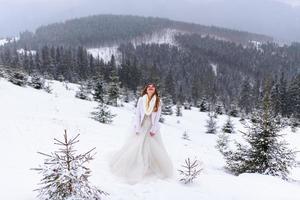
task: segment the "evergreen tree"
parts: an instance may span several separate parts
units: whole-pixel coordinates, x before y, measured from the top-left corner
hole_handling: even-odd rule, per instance
[[[205,97],[203,98],[202,99],[199,106],[200,106],[200,112],[205,112],[209,111],[209,106]]]
[[[216,134],[217,130],[217,125],[216,125],[217,123],[215,119],[214,118],[213,114],[209,114],[211,113],[208,114],[209,118],[207,121],[206,128],[207,126],[207,130],[206,133],[212,134]]]
[[[81,84],[78,91],[76,92],[75,97],[79,98],[80,99],[87,100],[91,100],[91,97],[90,99],[89,94],[85,84],[81,83]]]
[[[40,183],[41,187],[37,189],[38,193],[38,198],[42,200],[69,200],[73,199],[90,200],[90,199],[101,200],[103,195],[107,195],[109,194],[101,190],[96,187],[91,185],[88,179],[91,175],[91,170],[85,164],[94,159],[92,153],[95,148],[83,154],[76,155],[74,145],[79,142],[78,138],[79,134],[73,138],[69,139],[65,130],[64,138],[65,139],[61,141],[55,138],[55,144],[59,146],[59,150],[56,151],[50,154],[40,153],[46,157],[42,166],[32,169],[40,172],[43,176]]]
[[[182,105],[178,102],[177,101],[176,108],[176,116],[182,116],[182,111],[181,108],[182,110]]]
[[[164,84],[165,92],[169,94],[173,94],[174,96],[175,92],[175,87],[173,75],[172,70],[169,70],[167,75],[165,79],[164,80]]]
[[[226,122],[222,128],[222,132],[227,133],[234,133],[234,126],[231,120],[230,116],[229,116]]]
[[[293,78],[293,79],[290,84],[288,92],[289,104],[289,112],[291,116],[292,114],[298,119],[300,119],[300,73]]]
[[[279,90],[279,83],[276,83],[275,81],[275,83],[272,88],[271,93],[271,101],[272,109],[274,110],[274,114],[277,116],[279,114],[281,114],[281,98]],[[276,78],[274,79],[276,80]]]
[[[249,79],[245,79],[243,82],[240,93],[239,98],[239,107],[240,107],[242,111],[244,111],[246,115],[251,112],[253,103],[252,88],[249,82]]]
[[[105,102],[104,100],[105,94],[106,92],[104,86],[105,88],[104,80],[102,75],[99,75],[96,79],[95,77],[94,90],[93,97],[95,101],[103,103]]]
[[[94,109],[97,109],[90,114],[92,114],[92,118],[101,123],[107,124],[112,123],[113,120],[112,119],[116,116],[115,114],[111,114],[111,113],[107,105],[101,102],[100,102],[98,106]]]
[[[34,73],[31,78],[30,85],[31,86],[36,89],[43,89],[45,84],[45,80],[37,74],[35,73]]]
[[[288,116],[288,107],[289,105],[288,98],[287,83],[287,79],[286,81],[284,73],[282,70],[281,76],[279,82],[279,98],[280,108],[280,112],[282,116]]]
[[[27,83],[28,79],[27,75],[23,72],[18,70],[13,71],[9,72],[9,78],[8,80],[14,84],[20,86],[25,86]]]
[[[237,144],[237,149],[235,152],[231,151],[227,151],[224,155],[227,163],[227,168],[235,174],[248,173],[256,173],[267,174],[275,176],[279,176],[286,180],[290,169],[293,165],[295,160],[295,153],[288,148],[286,143],[278,140],[282,135],[279,134],[281,127],[274,116],[270,101],[270,90],[267,84],[266,88],[262,108],[252,114],[255,120],[252,120],[250,126],[246,126],[248,132],[244,133],[247,142],[250,146],[239,144]]]
[[[215,107],[215,113],[219,115],[222,115],[223,113],[223,108],[221,104],[219,102]]]
[[[112,75],[111,73],[108,91],[108,99],[107,104],[110,105],[114,106],[118,106],[118,101],[120,97],[120,85],[119,78],[115,70],[113,70]]]
[[[229,140],[229,135],[227,133],[223,132],[219,134],[218,135],[217,140],[216,149],[222,154],[226,156],[227,156],[228,150],[229,152],[228,148]]]
[[[172,96],[168,94],[162,97],[162,99],[163,104],[162,105],[162,115],[171,115],[173,114],[172,105],[173,107]]]
[[[88,75],[88,56],[87,52],[85,48],[81,46],[79,46],[77,50],[77,61],[78,73],[80,77],[81,82],[82,81],[87,79]]]
[[[293,114],[290,119],[290,124],[292,132],[296,132],[300,125],[300,119],[296,118]]]

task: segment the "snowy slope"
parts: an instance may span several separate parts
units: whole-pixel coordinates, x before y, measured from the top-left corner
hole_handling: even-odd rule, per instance
[[[293,169],[291,176],[299,182],[287,182],[275,177],[256,174],[244,174],[237,177],[226,173],[223,168],[225,162],[219,152],[215,149],[216,135],[205,134],[207,113],[200,113],[195,107],[191,111],[183,110],[183,117],[170,116],[165,117],[166,123],[161,125],[161,131],[164,143],[174,164],[175,170],[175,177],[170,180],[160,180],[150,176],[136,185],[129,185],[121,181],[119,177],[112,175],[109,170],[107,161],[112,152],[120,148],[124,141],[130,129],[130,123],[133,119],[134,107],[133,102],[126,104],[122,107],[110,107],[112,112],[118,114],[111,125],[101,124],[89,118],[91,112],[97,103],[73,98],[78,85],[69,84],[70,90],[66,90],[65,86],[60,82],[52,81],[53,95],[48,93],[30,88],[24,88],[16,86],[0,78],[0,155],[1,159],[0,172],[0,199],[19,200],[31,200],[36,199],[36,193],[32,190],[36,188],[41,176],[29,168],[36,167],[43,162],[44,157],[35,152],[39,151],[48,153],[55,149],[53,137],[61,139],[66,128],[70,137],[80,133],[80,141],[77,145],[79,152],[84,152],[96,146],[97,155],[90,165],[92,172],[91,182],[111,195],[106,199],[119,200],[165,200],[169,199],[176,200],[186,199],[191,200],[266,200],[298,200],[300,195],[300,168]],[[194,184],[188,186],[181,184],[178,180],[179,176],[176,171],[188,156],[195,157],[202,161],[204,170]],[[300,149],[300,130],[296,133],[289,133],[286,139],[296,148]],[[181,139],[184,130],[188,131],[191,141]],[[225,121],[227,116],[218,116],[218,123],[219,128]],[[237,118],[233,118],[234,122],[237,129],[243,129]],[[290,131],[287,127],[284,131],[288,133]],[[240,137],[237,133],[234,137]]]

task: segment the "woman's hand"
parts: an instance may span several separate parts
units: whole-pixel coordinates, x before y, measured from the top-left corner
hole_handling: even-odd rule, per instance
[[[156,134],[154,132],[150,132],[150,135],[153,136]]]

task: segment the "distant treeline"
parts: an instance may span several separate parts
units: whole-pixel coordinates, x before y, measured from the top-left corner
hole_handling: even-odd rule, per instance
[[[162,18],[146,17],[123,15],[96,15],[92,16],[69,20],[63,23],[56,23],[39,27],[34,33],[26,31],[20,34],[20,39],[18,42],[18,47],[25,47],[32,49],[36,49],[45,45],[55,46],[59,45],[72,46],[97,47],[101,45],[126,43],[137,37],[152,33],[167,28],[205,35],[212,35],[218,38],[243,44],[247,44],[249,40],[254,40],[262,42],[270,41],[274,40],[272,38],[267,36],[240,31],[222,28],[205,26],[196,24],[180,22]]]

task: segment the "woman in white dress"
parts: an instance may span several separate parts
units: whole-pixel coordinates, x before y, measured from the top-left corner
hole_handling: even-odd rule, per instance
[[[157,89],[154,83],[149,83],[144,88],[138,100],[135,116],[134,126],[134,130],[125,143],[110,159],[109,163],[111,171],[118,176],[124,177],[127,182],[131,183],[135,183],[143,179],[144,176],[148,174],[153,174],[160,178],[169,178],[173,176],[173,166],[161,138],[159,120],[161,113],[161,108],[162,102],[159,97]]]

